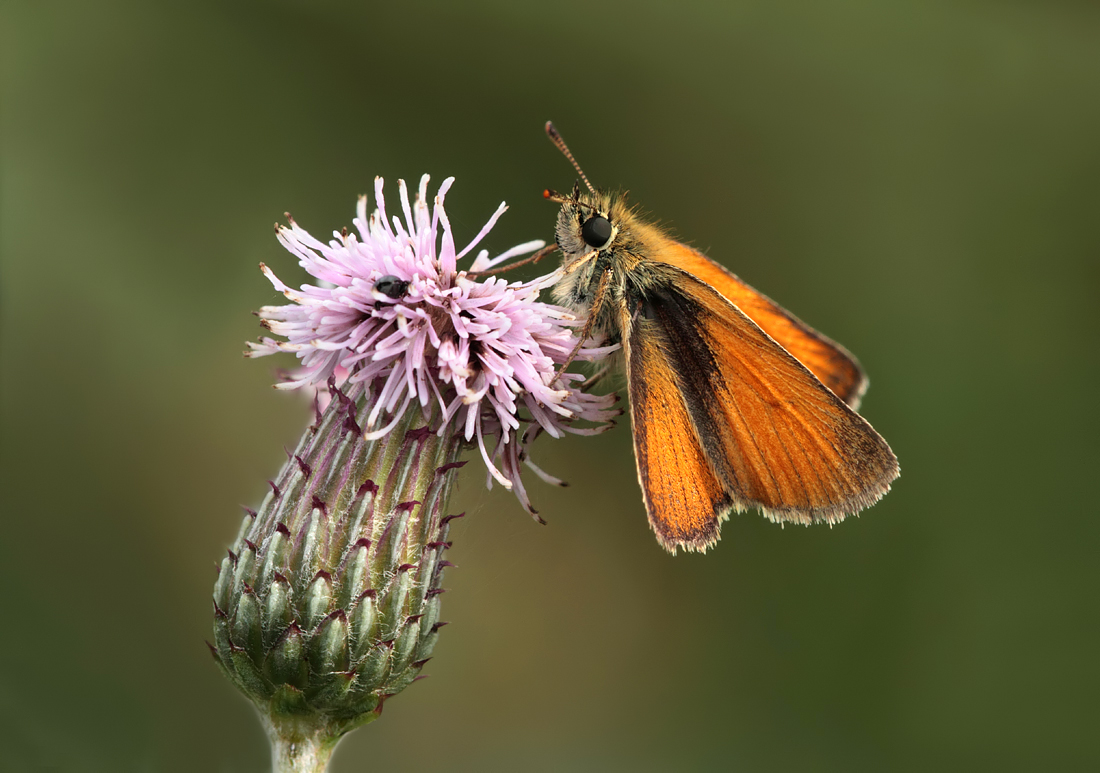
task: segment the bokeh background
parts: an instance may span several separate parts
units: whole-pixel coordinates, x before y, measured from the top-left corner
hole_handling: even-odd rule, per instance
[[[267,745],[251,708],[216,670],[207,650],[214,565],[237,530],[240,503],[255,505],[309,417],[305,404],[271,390],[273,360],[242,360],[242,343],[260,332],[251,311],[278,298],[256,268],[264,260],[287,279],[302,275],[271,233],[285,210],[318,236],[350,224],[356,198],[375,178],[458,177],[447,204],[459,236],[472,236],[502,198],[512,205],[487,247],[551,237],[556,208],[540,199],[543,187],[569,188],[575,175],[541,132],[552,117],[597,185],[626,187],[656,218],[859,355],[873,380],[863,411],[896,449],[904,473],[885,501],[839,528],[780,528],[751,513],[726,523],[721,544],[707,556],[664,554],[646,528],[627,431],[544,443],[536,457],[572,487],[531,486],[549,527],[532,523],[512,498],[468,473],[452,509],[469,515],[456,524],[441,640],[425,680],[387,704],[383,718],[344,741],[332,769],[351,770],[1094,770],[1100,767],[1097,560],[1100,231],[1100,8],[1087,2],[762,1],[697,4],[575,2],[36,2],[13,0],[2,6],[2,368],[0,738],[5,769],[76,771],[265,771]]]

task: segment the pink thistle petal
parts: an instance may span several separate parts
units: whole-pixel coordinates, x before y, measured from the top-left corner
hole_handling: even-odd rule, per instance
[[[373,440],[387,435],[397,424],[404,415],[405,411],[409,404],[410,400],[407,396],[400,409],[394,412],[392,421],[384,427],[377,430],[362,433],[365,440]]]
[[[474,273],[486,270],[502,263],[509,259],[534,252],[543,248],[546,243],[542,240],[534,240],[512,247],[491,260],[487,258],[489,252],[483,249],[475,259],[469,270]]]
[[[508,208],[506,204],[502,202],[494,213],[480,231],[474,238],[457,256],[458,260],[462,258],[486,236],[491,230],[499,219]]]

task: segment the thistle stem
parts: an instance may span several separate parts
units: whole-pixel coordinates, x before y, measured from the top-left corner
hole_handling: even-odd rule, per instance
[[[280,718],[277,722],[261,712],[261,717],[271,745],[272,753],[272,773],[325,773],[333,751],[341,736],[339,731],[332,732],[328,728],[320,727],[313,721],[298,722],[288,718]]]

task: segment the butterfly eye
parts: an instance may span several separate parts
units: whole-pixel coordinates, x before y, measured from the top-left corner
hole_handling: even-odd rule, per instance
[[[601,216],[595,216],[586,220],[582,226],[582,237],[587,244],[592,247],[597,248],[603,247],[611,238],[613,231],[611,223],[605,218]]]
[[[390,275],[385,275],[378,279],[374,286],[375,290],[393,299],[397,299],[404,296],[409,286],[409,282],[400,279],[396,276]]]

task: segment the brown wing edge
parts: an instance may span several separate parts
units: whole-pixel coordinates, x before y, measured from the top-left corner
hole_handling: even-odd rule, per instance
[[[679,268],[670,265],[666,270],[672,273],[666,281],[659,281],[647,289],[677,300],[684,306],[664,316],[661,326],[664,335],[678,339],[666,348],[669,359],[675,361],[673,368],[679,374],[700,373],[699,363],[689,361],[691,349],[710,352],[708,345],[699,337],[691,323],[693,317],[708,312],[693,301],[683,289],[695,285],[715,294],[711,301],[725,307],[733,318],[739,317],[764,339],[770,342],[792,367],[803,372],[848,421],[843,429],[848,437],[841,438],[855,449],[850,457],[863,485],[841,501],[818,507],[777,507],[739,496],[726,484],[727,502],[715,502],[715,527],[727,518],[729,511],[742,512],[755,507],[772,522],[809,524],[824,522],[832,525],[876,503],[890,490],[890,484],[901,474],[896,457],[888,445],[867,421],[828,388],[804,365],[769,336],[734,304],[712,287]],[[711,426],[717,422],[712,410],[713,398],[686,378],[680,378],[680,391],[686,407],[693,420],[698,440],[711,463],[717,480],[725,477],[716,461],[726,453],[711,440],[720,434]],[[717,540],[716,529],[714,540],[702,545],[703,550]]]

